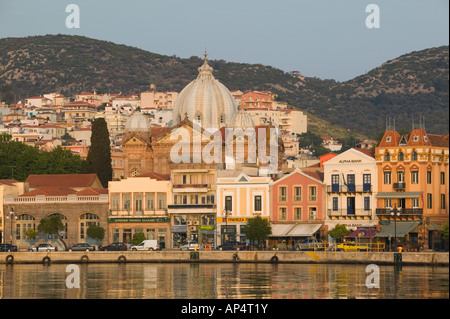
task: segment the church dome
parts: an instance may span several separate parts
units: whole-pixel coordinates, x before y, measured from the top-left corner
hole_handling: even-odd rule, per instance
[[[254,128],[254,123],[249,113],[248,114],[245,110],[241,109],[234,116],[231,121],[230,126],[232,128],[241,128],[244,130],[248,128]]]
[[[199,73],[197,78],[186,86],[179,94],[174,106],[173,113],[173,125],[175,125],[183,120],[187,116],[189,120],[193,121],[197,120],[201,120],[202,127],[207,128],[227,126],[230,124],[233,117],[237,112],[237,106],[233,97],[229,91],[224,85],[214,78],[212,73],[213,68],[208,65],[205,52],[205,57],[204,64],[198,68]]]
[[[127,120],[125,128],[125,131],[130,132],[149,132],[150,130],[150,126],[149,122],[145,116],[140,112],[135,110]]]

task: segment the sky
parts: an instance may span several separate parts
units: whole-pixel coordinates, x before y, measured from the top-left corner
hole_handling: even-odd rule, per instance
[[[439,0],[257,0],[85,0],[0,0],[0,38],[56,34],[80,35],[135,47],[155,53],[186,58],[193,56],[201,57],[205,49],[209,53],[208,58],[215,60],[222,59],[229,62],[250,63],[259,63],[272,66],[286,71],[300,71],[304,76],[345,81],[365,73],[389,60],[410,52],[449,44],[449,0]],[[66,12],[66,7],[73,3],[79,7],[79,28],[68,28],[66,20],[74,11]],[[366,7],[374,3],[379,9],[366,11]],[[369,26],[379,26],[369,28],[365,20],[369,20]]]

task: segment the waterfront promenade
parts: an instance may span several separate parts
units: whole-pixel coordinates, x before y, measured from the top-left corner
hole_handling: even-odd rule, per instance
[[[37,263],[41,264],[62,263],[167,263],[182,263],[191,262],[214,263],[311,263],[378,264],[426,265],[449,266],[449,252],[405,252],[401,253],[387,252],[356,252],[334,251],[240,251],[176,251],[164,250],[151,252],[131,251],[112,251],[76,252],[0,252],[0,264],[30,264]]]

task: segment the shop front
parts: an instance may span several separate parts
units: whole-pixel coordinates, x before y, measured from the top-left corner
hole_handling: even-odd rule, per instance
[[[134,234],[139,233],[143,233],[146,239],[153,239],[157,240],[161,248],[162,249],[170,247],[170,240],[169,236],[170,230],[170,219],[167,217],[117,217],[117,218],[108,218],[109,230],[109,234],[108,239],[110,243],[115,242],[123,242],[128,245],[131,245]]]

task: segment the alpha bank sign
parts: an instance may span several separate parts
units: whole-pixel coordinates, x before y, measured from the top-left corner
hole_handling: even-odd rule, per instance
[[[339,164],[353,164],[360,163],[363,161],[360,159],[353,159],[351,160],[339,160]]]

